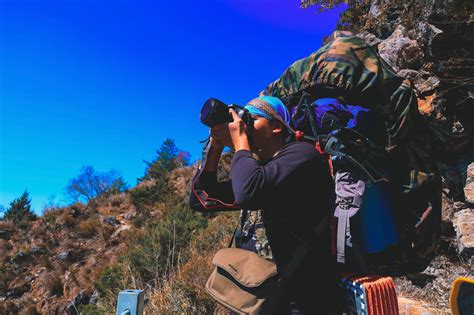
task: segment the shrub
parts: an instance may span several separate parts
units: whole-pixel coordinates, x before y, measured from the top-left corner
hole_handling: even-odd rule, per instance
[[[77,307],[79,314],[96,315],[106,315],[110,313],[108,313],[99,309],[100,308],[96,305],[93,305],[90,304],[86,305],[81,305],[77,306]]]
[[[117,302],[117,295],[119,291],[123,289],[125,271],[122,264],[118,263],[113,266],[106,267],[99,278],[95,283],[95,288],[98,292],[100,296],[100,304],[98,308],[104,311],[111,312],[113,311],[113,309]]]
[[[70,212],[66,210],[65,210],[61,213],[60,213],[56,219],[56,223],[62,226],[70,228],[76,226],[78,219],[77,221]]]
[[[127,286],[136,288],[148,286],[161,287],[173,273],[180,261],[184,261],[186,257],[185,250],[191,239],[207,226],[207,221],[199,214],[194,213],[187,206],[178,206],[173,210],[169,210],[162,220],[148,223],[143,234],[134,240],[129,240],[129,249],[119,260],[115,265],[106,268],[96,283],[96,288],[101,295],[101,309],[111,311],[111,307],[116,301],[116,296],[119,290],[123,289]]]
[[[30,221],[34,220],[37,218],[31,209],[31,200],[26,189],[20,198],[15,199],[11,202],[9,207],[6,211],[3,217],[3,220],[12,222],[21,229],[25,229],[28,225]]]
[[[45,285],[48,292],[50,296],[62,296],[63,294],[63,283],[59,273],[58,272],[54,272],[49,277],[45,279]]]
[[[59,208],[46,208],[43,213],[43,217],[47,225],[52,225],[56,223],[56,220],[61,213],[61,209]]]
[[[169,195],[172,191],[167,181],[148,180],[139,184],[136,188],[130,191],[130,198],[132,203],[139,212],[143,212],[145,210],[150,210],[156,204],[165,200],[167,195]]]
[[[215,304],[205,290],[205,283],[213,268],[211,261],[214,254],[218,249],[226,246],[232,234],[233,229],[238,219],[237,213],[227,213],[217,217],[209,223],[208,227],[195,235],[186,249],[186,259],[183,259],[181,266],[174,269],[174,273],[165,281],[151,290],[150,295],[150,300],[147,306],[147,310],[151,313],[194,313],[211,314],[214,310]]]
[[[17,314],[22,315],[40,315],[40,314],[37,310],[36,306],[35,306],[34,302],[30,301],[26,301],[24,304],[20,305],[21,311]]]
[[[162,144],[159,150],[156,151],[156,158],[151,162],[144,161],[147,165],[146,171],[144,176],[138,180],[141,180],[155,179],[159,181],[163,180],[167,175],[171,171],[179,167],[187,166],[189,163],[189,153],[180,150],[175,144],[173,139],[167,138]]]
[[[151,223],[147,228],[147,233],[139,241],[137,245],[128,252],[125,258],[130,264],[136,273],[140,275],[145,282],[151,281],[155,279],[164,279],[178,262],[178,258],[182,255],[182,251],[186,247],[194,233],[198,232],[206,227],[207,221],[199,214],[194,213],[187,206],[180,206],[176,209],[168,212],[160,222],[156,223]]]
[[[81,220],[77,226],[76,231],[79,237],[88,238],[95,236],[101,229],[101,224],[97,216],[92,217],[85,220]]]
[[[13,280],[14,272],[12,267],[11,264],[5,264],[1,262],[0,263],[0,296],[4,296],[4,295],[6,291],[9,287],[10,281]]]

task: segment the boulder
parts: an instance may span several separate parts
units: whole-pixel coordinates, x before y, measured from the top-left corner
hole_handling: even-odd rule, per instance
[[[88,304],[92,304],[93,305],[97,304],[97,303],[99,299],[99,293],[96,291],[94,291],[90,298],[88,302]]]
[[[81,290],[73,299],[69,305],[65,308],[65,313],[69,315],[79,315],[78,310],[78,306],[82,304],[87,304],[89,300],[89,295],[83,290]]]
[[[12,262],[14,266],[17,266],[22,263],[28,261],[30,257],[31,257],[29,253],[25,253],[24,251],[19,251],[15,256],[11,258],[11,262]]]
[[[357,34],[358,37],[362,39],[369,45],[373,47],[378,45],[378,44],[382,42],[382,40],[377,37],[373,34],[367,31],[363,31],[363,32]]]
[[[45,251],[41,248],[37,246],[32,246],[34,247],[31,247],[29,252],[30,252],[31,255],[41,255],[45,253]]]
[[[129,225],[123,225],[117,229],[110,237],[112,239],[116,238],[120,233],[126,230],[128,230],[132,227]]]
[[[124,215],[124,219],[127,221],[131,221],[136,215],[136,212],[132,211],[130,212],[129,212]]]
[[[380,56],[397,72],[401,69],[415,69],[420,67],[424,55],[423,52],[416,40],[413,40],[406,36],[406,31],[403,26],[399,25],[389,37],[378,45]]]
[[[70,250],[66,250],[64,251],[63,251],[57,255],[57,257],[58,259],[64,261],[69,259],[67,258],[70,258],[71,251]]]
[[[468,208],[463,210],[459,211],[454,214],[453,223],[454,228],[456,233],[456,245],[458,253],[467,261],[471,261],[470,260],[474,253],[474,209]]]
[[[6,230],[1,230],[0,228],[0,239],[9,240],[11,236],[10,231]]]
[[[466,182],[464,188],[464,192],[466,201],[471,204],[474,204],[474,163],[472,163],[468,165],[467,170]]]
[[[114,226],[112,225],[119,225],[120,223],[121,222],[117,220],[115,216],[106,216],[103,220],[104,223]]]
[[[25,283],[24,285],[14,287],[7,290],[6,289],[5,297],[8,298],[20,298],[22,295],[30,290],[30,288],[29,284]]]
[[[426,305],[420,301],[418,301],[408,298],[402,297],[398,297],[399,314],[404,315],[441,315],[450,314],[449,309],[443,309],[438,307]]]
[[[72,304],[70,304],[65,308],[64,313],[68,315],[79,315],[79,314],[75,305],[71,303]]]

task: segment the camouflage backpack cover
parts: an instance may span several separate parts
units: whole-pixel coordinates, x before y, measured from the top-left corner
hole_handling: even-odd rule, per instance
[[[343,104],[362,105],[377,114],[383,122],[385,135],[383,146],[386,154],[384,162],[397,167],[396,178],[390,178],[395,184],[400,202],[397,206],[398,224],[401,240],[396,250],[388,259],[396,258],[395,266],[392,262],[389,273],[398,274],[423,270],[434,255],[440,239],[441,215],[441,181],[436,164],[431,155],[431,139],[428,126],[419,113],[417,99],[410,82],[398,76],[380,56],[375,49],[350,32],[336,31],[321,48],[306,58],[297,61],[287,68],[281,76],[259,94],[275,96],[281,99],[291,112],[299,103],[303,93],[309,94],[312,101],[323,98],[336,98]],[[372,264],[382,266],[385,262],[377,257]],[[430,209],[427,213],[427,204]]]

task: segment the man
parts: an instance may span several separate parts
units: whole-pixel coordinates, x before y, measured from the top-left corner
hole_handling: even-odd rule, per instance
[[[279,99],[271,96],[262,96],[251,101],[245,107],[249,112],[254,121],[250,140],[248,137],[247,126],[232,108],[229,111],[233,119],[231,123],[217,125],[211,128],[210,147],[204,168],[194,183],[190,199],[191,206],[202,211],[203,203],[197,190],[205,191],[205,197],[225,201],[231,211],[240,208],[253,210],[262,209],[263,220],[278,272],[283,275],[298,248],[305,247],[307,252],[288,281],[285,291],[288,298],[280,310],[289,309],[289,301],[293,300],[303,314],[335,314],[336,304],[332,302],[336,294],[337,278],[334,264],[331,258],[329,224],[324,225],[324,221],[332,214],[331,201],[334,189],[328,166],[325,160],[311,144],[304,142],[294,142],[286,143],[286,138],[292,130],[289,125],[290,117],[287,109]],[[234,153],[231,168],[231,181],[217,183],[216,178],[217,166],[224,146],[233,147]],[[315,231],[318,225],[321,231]]]

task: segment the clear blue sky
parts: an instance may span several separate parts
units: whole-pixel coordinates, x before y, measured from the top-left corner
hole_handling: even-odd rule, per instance
[[[299,9],[300,0],[221,0],[203,1],[35,0],[0,0],[0,205],[6,206],[28,188],[34,210],[40,213],[49,196],[55,195],[58,202],[65,202],[63,192],[68,180],[76,176],[83,165],[93,165],[97,171],[119,170],[130,186],[136,185],[136,178],[142,176],[145,168],[144,160],[152,160],[161,143],[168,137],[175,139],[177,146],[191,153],[193,162],[200,157],[199,141],[207,137],[207,129],[199,123],[199,110],[207,98],[216,97],[226,102],[245,104],[269,83],[277,78],[288,65],[318,49],[324,36],[333,31],[341,9],[316,16],[315,8]]]

